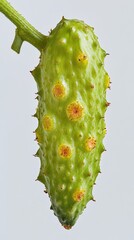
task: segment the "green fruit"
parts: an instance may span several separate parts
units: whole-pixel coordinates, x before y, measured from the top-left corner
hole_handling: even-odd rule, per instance
[[[106,100],[106,91],[110,84],[110,79],[104,68],[104,59],[107,54],[100,46],[97,37],[95,36],[93,28],[87,25],[83,21],[73,20],[67,20],[63,18],[53,31],[51,31],[44,49],[42,50],[39,65],[31,72],[37,82],[38,90],[38,107],[35,115],[38,119],[38,126],[36,130],[36,138],[39,145],[39,149],[36,155],[41,159],[41,166],[38,180],[44,184],[51,201],[51,207],[61,223],[66,229],[70,229],[75,223],[79,216],[85,208],[88,201],[93,200],[92,190],[97,176],[100,171],[100,158],[102,153],[105,149],[103,143],[103,139],[106,132],[104,117],[105,112],[109,104]]]
[[[40,63],[32,72],[38,87],[38,107],[34,116],[38,118],[38,126],[35,131],[37,140],[39,145],[39,149],[36,154],[41,160],[40,172],[38,178],[45,186],[46,191],[49,195],[54,213],[59,219],[62,225],[67,229],[71,228],[90,200],[94,200],[92,193],[93,187],[97,176],[100,171],[100,158],[102,153],[105,149],[103,143],[103,139],[106,133],[106,128],[104,118],[105,112],[109,104],[106,100],[106,91],[110,86],[110,78],[104,68],[104,59],[107,54],[100,46],[98,40],[93,31],[93,28],[77,20],[67,20],[63,18],[54,30],[47,36],[41,33],[25,20],[25,18],[14,9],[7,0],[0,0],[0,11],[15,24],[17,28],[12,46],[13,50],[19,53],[23,42],[27,41],[35,47],[41,52]]]

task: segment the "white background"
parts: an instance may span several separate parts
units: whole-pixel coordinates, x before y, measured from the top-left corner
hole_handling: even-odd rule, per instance
[[[33,130],[37,127],[37,120],[31,117],[35,110],[37,103],[35,99],[36,85],[29,71],[33,69],[38,63],[39,59],[39,52],[32,46],[24,42],[20,56],[10,49],[14,36],[15,27],[4,15],[0,14],[0,148],[0,240],[36,240],[40,239],[59,240],[87,240],[91,239],[96,240],[134,240],[134,105],[134,13],[134,4],[133,0],[114,0],[110,1],[106,0],[84,0],[80,1],[76,0],[70,0],[66,1],[62,0],[51,0],[47,1],[41,0],[36,1],[30,0],[10,0],[11,4],[20,12],[39,30],[45,34],[58,23],[63,15],[67,18],[75,18],[84,20],[88,24],[95,27],[95,32],[99,38],[101,46],[110,54],[105,61],[105,66],[111,77],[112,85],[111,91],[108,91],[107,98],[111,105],[106,114],[107,134],[104,142],[107,150],[102,156],[101,167],[102,172],[97,179],[97,184],[94,189],[94,195],[96,203],[90,202],[72,230],[68,231],[62,228],[57,219],[49,209],[50,203],[48,196],[43,193],[44,188],[43,185],[35,180],[38,174],[40,164],[39,159],[32,157],[37,149],[37,144],[34,140]]]

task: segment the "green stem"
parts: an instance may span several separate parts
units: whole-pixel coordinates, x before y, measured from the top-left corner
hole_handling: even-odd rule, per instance
[[[20,14],[5,0],[0,0],[0,12],[1,12],[12,22],[17,26],[15,37],[14,41],[12,45],[12,49],[18,53],[20,52],[21,44],[22,46],[23,41],[27,41],[28,42],[34,46],[39,50],[43,49],[45,47],[47,40],[47,36],[46,36],[42,34],[38,31]]]

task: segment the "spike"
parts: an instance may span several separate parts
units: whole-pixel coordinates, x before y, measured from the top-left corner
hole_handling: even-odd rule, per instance
[[[106,107],[110,106],[111,103],[107,102],[106,103]]]
[[[96,202],[96,201],[93,197],[91,200],[95,202]]]
[[[106,117],[102,116],[101,115],[100,119],[104,119]]]
[[[37,118],[37,111],[35,114],[31,115],[33,117]]]
[[[34,94],[36,94],[40,96],[42,96],[43,92],[42,88],[40,91],[39,89],[39,91]]]
[[[94,89],[94,85],[92,84],[89,86],[93,89]]]
[[[35,100],[39,100],[39,96],[37,96],[36,95]]]
[[[40,156],[39,151],[40,153],[40,149],[36,150],[38,151],[32,156],[37,157],[39,157]]]
[[[48,32],[51,36],[52,33],[52,30],[51,28]]]

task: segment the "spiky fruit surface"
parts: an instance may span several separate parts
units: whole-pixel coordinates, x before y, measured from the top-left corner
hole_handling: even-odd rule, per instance
[[[63,226],[67,229],[74,225],[77,219],[82,212],[88,202],[93,199],[92,190],[97,176],[100,171],[100,160],[101,154],[105,149],[102,142],[106,132],[104,117],[105,112],[108,105],[106,99],[106,90],[109,86],[109,77],[107,73],[104,69],[104,60],[106,53],[100,46],[97,38],[94,33],[93,28],[78,20],[67,20],[63,18],[54,30],[50,33],[46,47],[42,52],[40,62],[32,73],[38,85],[38,107],[35,115],[38,119],[38,126],[36,130],[36,138],[40,147],[36,155],[40,157],[41,163],[40,172],[38,178],[45,186],[51,201],[51,207]]]

